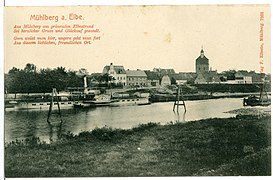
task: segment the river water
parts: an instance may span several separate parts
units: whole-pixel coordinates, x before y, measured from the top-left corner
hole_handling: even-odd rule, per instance
[[[62,118],[63,122],[61,126],[59,122],[60,118],[56,115],[52,115],[50,121],[52,122],[50,126],[47,122],[47,111],[23,111],[5,112],[5,142],[10,142],[17,139],[20,140],[34,136],[39,137],[42,141],[49,142],[56,139],[60,133],[70,132],[74,134],[84,131],[89,131],[97,127],[99,128],[105,126],[109,127],[126,129],[134,127],[140,124],[144,124],[150,122],[158,122],[161,124],[167,124],[167,123],[180,121],[181,122],[194,121],[202,119],[219,117],[218,118],[232,117],[236,115],[232,114],[226,113],[225,112],[243,107],[242,98],[224,98],[220,99],[216,99],[192,101],[185,101],[187,110],[188,111],[184,114],[183,106],[180,106],[179,113],[174,113],[172,109],[173,107],[173,102],[155,103],[143,106],[131,106],[109,107],[99,107],[87,109],[78,109],[62,110]]]

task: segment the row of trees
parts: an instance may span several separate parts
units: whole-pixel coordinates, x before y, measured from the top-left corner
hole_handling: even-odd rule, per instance
[[[76,75],[76,72],[71,70],[67,71],[64,67],[59,67],[52,69],[46,68],[48,69],[41,69],[37,70],[37,67],[33,64],[27,63],[24,69],[19,69],[14,67],[9,70],[8,74],[5,74],[5,91],[8,93],[41,93],[52,92],[52,88],[57,88],[58,91],[64,90],[68,87],[83,87],[83,78]]]

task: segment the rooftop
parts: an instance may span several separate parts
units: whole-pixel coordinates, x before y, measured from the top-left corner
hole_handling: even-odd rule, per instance
[[[132,76],[143,77],[147,77],[146,73],[142,70],[127,70],[126,73],[127,76]]]

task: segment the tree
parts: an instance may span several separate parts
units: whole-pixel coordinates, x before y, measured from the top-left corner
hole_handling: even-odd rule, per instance
[[[9,70],[8,74],[13,74],[17,72],[21,71],[21,70],[15,67],[13,67],[13,68]]]
[[[171,77],[171,83],[172,85],[176,85],[177,83],[176,84],[176,79],[173,77]]]
[[[36,73],[36,66],[34,64],[28,63],[27,63],[24,69],[25,72],[30,73]]]

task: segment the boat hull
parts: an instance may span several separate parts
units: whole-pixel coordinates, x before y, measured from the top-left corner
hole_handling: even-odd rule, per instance
[[[125,106],[140,105],[146,105],[150,104],[149,99],[147,98],[138,98],[134,99],[121,99],[117,100],[114,102],[110,103],[110,106]]]
[[[268,100],[265,100],[263,101],[258,98],[252,97],[247,97],[249,98],[244,98],[243,101],[243,105],[246,106],[268,106],[272,103],[271,102],[268,98]]]
[[[49,110],[50,104],[50,102],[18,102],[17,104],[9,105],[5,106],[5,111],[9,111],[24,110]],[[69,109],[73,108],[74,105],[73,101],[67,101],[63,102],[59,102],[60,108],[61,109]],[[56,102],[54,102],[52,108],[53,110],[58,109],[58,106]]]

